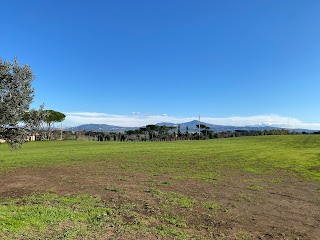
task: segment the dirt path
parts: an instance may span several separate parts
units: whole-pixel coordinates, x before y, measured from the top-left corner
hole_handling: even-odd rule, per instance
[[[141,214],[153,214],[144,207],[147,203],[155,209],[159,209],[159,199],[148,193],[149,189],[157,189],[164,192],[175,192],[195,199],[199,204],[187,211],[181,213],[196,230],[198,226],[205,226],[210,230],[214,229],[218,236],[228,239],[235,239],[242,231],[244,236],[248,233],[256,239],[320,239],[320,183],[307,181],[280,173],[266,176],[259,176],[246,173],[236,173],[229,170],[225,170],[223,179],[214,183],[203,182],[196,180],[176,180],[170,176],[149,176],[145,174],[129,173],[116,168],[111,168],[102,162],[84,164],[70,167],[32,168],[19,169],[13,172],[0,174],[0,199],[10,198],[42,192],[51,192],[59,194],[90,194],[99,195],[106,201],[122,203],[127,202],[135,202],[141,206]],[[205,212],[199,203],[214,200],[221,206],[220,213],[213,217]]]

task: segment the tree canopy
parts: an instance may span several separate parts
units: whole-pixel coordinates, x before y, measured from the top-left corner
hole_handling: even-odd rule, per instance
[[[57,111],[51,110],[46,110],[48,114],[48,115],[45,121],[49,124],[54,124],[52,123],[60,122],[64,121],[65,117],[66,117],[65,114],[62,113]]]
[[[51,136],[51,132],[54,126],[54,123],[65,121],[64,120],[66,116],[62,113],[57,111],[51,110],[45,110],[47,114],[45,121],[47,125],[47,137],[50,141]]]
[[[40,134],[43,129],[44,131],[46,122],[44,121],[46,120],[48,116],[48,112],[45,110],[44,109],[44,104],[42,104],[39,109],[39,110],[32,109],[25,113],[22,120],[24,122],[25,126],[24,126],[27,130],[31,131],[32,134],[36,134],[36,133]]]
[[[12,146],[21,144],[24,140],[24,129],[20,128],[18,124],[22,121],[24,115],[29,109],[34,97],[34,90],[32,87],[32,81],[34,80],[34,76],[29,66],[28,65],[20,66],[17,58],[14,58],[12,62],[4,61],[0,58],[0,138],[3,138],[5,140]]]

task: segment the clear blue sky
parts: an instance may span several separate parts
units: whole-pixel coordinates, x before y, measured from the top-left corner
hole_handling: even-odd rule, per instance
[[[150,113],[155,115],[168,114],[174,116],[192,117],[198,114],[209,117],[221,118],[237,116],[276,115],[298,119],[304,122],[320,122],[319,96],[320,78],[320,0],[263,0],[259,1],[201,0],[121,1],[81,1],[3,0],[0,5],[1,17],[0,58],[11,61],[16,55],[21,64],[29,64],[36,76],[34,84],[36,96],[33,107],[37,107],[44,102],[47,108],[65,112],[94,112],[121,115],[126,115],[132,112]]]

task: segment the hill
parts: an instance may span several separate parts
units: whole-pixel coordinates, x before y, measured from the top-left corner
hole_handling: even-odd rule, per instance
[[[137,129],[136,127],[124,127],[111,125],[105,124],[83,124],[85,125],[80,125],[75,127],[71,127],[66,130],[75,131],[81,131],[86,130],[86,131],[105,132],[123,132],[125,131]]]
[[[103,124],[86,124],[73,127],[67,128],[67,130],[74,131],[83,131],[81,130],[100,132],[123,132],[125,131],[138,129],[141,127],[125,127],[113,125]],[[239,130],[254,131],[259,131],[277,129],[285,129],[275,126],[241,126],[243,127],[236,126],[216,125],[203,122],[199,122],[209,127],[212,131],[217,132],[222,132]],[[197,124],[200,123],[196,120],[184,123],[180,123],[181,132],[185,132],[187,127],[189,128],[189,132],[194,132],[198,131]],[[167,126],[178,126],[178,123],[165,122],[161,122],[154,125],[162,126],[164,125]],[[315,132],[315,130],[299,129],[289,129],[298,132],[309,132],[307,133]]]

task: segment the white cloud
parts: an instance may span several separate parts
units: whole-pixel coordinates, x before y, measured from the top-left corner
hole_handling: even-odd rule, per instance
[[[116,115],[103,113],[91,112],[70,112],[66,114],[66,119],[65,124],[69,126],[76,126],[76,125],[93,123],[98,124],[105,124],[129,127],[140,127],[149,124],[153,124],[163,122],[182,123],[198,119],[198,117],[176,117],[165,114],[159,115],[145,114],[138,112],[133,112],[129,115]],[[259,125],[264,126],[268,125],[273,126],[289,128],[301,128],[319,130],[320,128],[320,123],[307,123],[295,118],[285,117],[277,115],[257,115],[259,116],[239,117],[227,117],[223,118],[201,117],[201,121],[208,123],[220,125],[245,126]]]
[[[109,115],[104,113],[88,112],[66,112],[65,115],[70,116],[76,116],[91,117],[102,117],[107,116]]]

